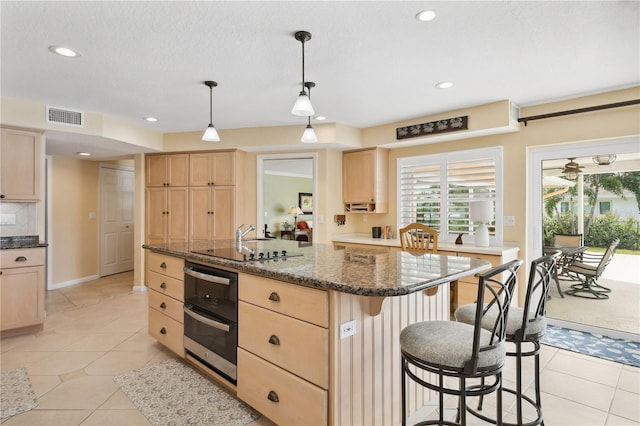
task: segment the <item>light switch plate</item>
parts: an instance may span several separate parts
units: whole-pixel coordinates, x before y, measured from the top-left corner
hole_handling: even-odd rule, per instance
[[[503,222],[504,226],[515,226],[515,216],[504,216]]]
[[[16,214],[12,214],[8,213],[6,214],[0,214],[0,225],[15,225],[16,223]]]

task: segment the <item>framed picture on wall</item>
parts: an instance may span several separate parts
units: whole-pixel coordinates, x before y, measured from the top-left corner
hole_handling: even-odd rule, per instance
[[[306,214],[311,214],[313,210],[313,200],[312,193],[299,193],[299,202],[298,204],[302,211]]]

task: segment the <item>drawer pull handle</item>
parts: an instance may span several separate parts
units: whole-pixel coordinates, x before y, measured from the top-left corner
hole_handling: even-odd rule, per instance
[[[166,329],[163,327],[162,329],[161,327],[160,333],[164,335],[168,334],[167,333]]]
[[[271,336],[268,341],[271,344],[276,345],[280,345],[280,343],[279,338],[275,335],[271,335]]]
[[[162,284],[161,282],[160,288],[165,289],[167,288],[166,284],[163,282]]]
[[[280,301],[280,297],[279,296],[276,292],[272,292],[269,297],[269,300],[276,302],[278,302]]]
[[[27,258],[23,256],[20,256],[15,259],[16,262],[23,262],[27,261]]]
[[[162,309],[165,309],[166,307],[165,301],[164,303],[163,301],[160,305],[161,310]]]
[[[279,399],[277,393],[274,391],[269,391],[269,393],[267,397],[267,399],[273,402],[279,402]]]
[[[161,268],[166,269],[167,266],[165,262],[162,262],[160,266]]]

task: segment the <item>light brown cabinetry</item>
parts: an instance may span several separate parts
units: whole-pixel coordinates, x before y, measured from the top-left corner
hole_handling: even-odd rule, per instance
[[[183,337],[184,333],[183,307],[184,301],[184,263],[183,259],[152,252],[147,252],[147,283],[149,290],[149,311],[148,332],[159,342],[180,356],[184,357]]]
[[[146,186],[151,187],[184,186],[188,186],[189,172],[189,154],[183,153],[179,154],[172,154],[152,155],[146,156]]]
[[[0,143],[0,197],[1,201],[34,202],[40,200],[40,187],[42,156],[42,139],[40,133],[22,130],[2,128]]]
[[[238,377],[237,392],[238,396],[277,424],[326,425],[328,416],[329,361],[328,344],[328,296],[327,292],[246,274],[239,276],[239,300]]]
[[[478,275],[469,275],[452,283],[451,292],[451,313],[460,306],[476,302],[478,291]],[[485,260],[491,263],[492,267],[495,267],[517,258],[517,251],[510,252],[502,254],[480,254],[469,252],[465,252],[438,250],[439,254],[454,256],[476,258]]]
[[[218,152],[190,153],[189,178],[189,186],[231,186],[235,185],[235,160],[236,154],[232,151],[222,151]]]
[[[146,192],[146,241],[150,244],[181,242],[186,242],[188,239],[188,205],[189,192],[187,187],[147,187]]]
[[[372,148],[362,150],[348,151],[343,153],[343,199],[345,212],[378,213],[388,213],[388,172],[389,150],[384,148]]]
[[[206,241],[218,239],[234,239],[235,222],[236,188],[233,186],[224,186],[216,187],[189,187],[189,242],[202,241]]]
[[[0,255],[0,330],[3,335],[16,334],[22,329],[29,332],[34,328],[41,329],[44,322],[45,310],[45,248],[29,248],[25,249],[19,249],[1,250]]]

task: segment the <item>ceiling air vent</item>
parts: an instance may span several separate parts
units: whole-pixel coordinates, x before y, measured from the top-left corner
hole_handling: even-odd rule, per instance
[[[47,123],[54,123],[78,127],[84,127],[84,121],[83,112],[51,106],[47,106]]]

